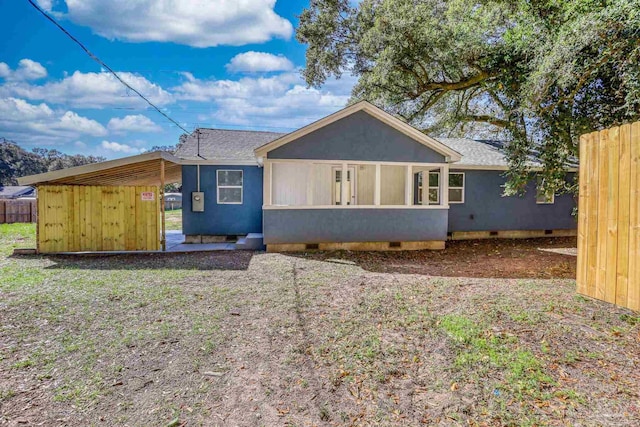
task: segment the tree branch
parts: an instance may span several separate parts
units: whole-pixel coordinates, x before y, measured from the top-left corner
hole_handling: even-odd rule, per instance
[[[459,117],[459,120],[465,122],[481,122],[488,123],[497,127],[506,128],[510,126],[510,121],[502,119],[488,115],[467,115],[469,114]]]
[[[471,87],[475,86],[488,79],[494,76],[489,73],[483,71],[478,74],[456,82],[448,82],[444,81],[427,83],[420,88],[423,92],[439,89],[447,91],[454,91],[467,89]]]

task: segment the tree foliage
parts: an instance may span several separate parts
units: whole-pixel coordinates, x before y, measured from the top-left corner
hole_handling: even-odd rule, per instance
[[[97,162],[104,161],[105,157],[78,155],[69,155],[53,149],[35,148],[30,152],[22,148],[14,142],[4,139],[0,143],[0,184],[5,185],[17,185],[17,177],[42,173]]]
[[[640,118],[640,0],[364,0],[354,7],[349,0],[312,0],[310,7],[302,13],[296,38],[308,45],[303,75],[310,86],[319,86],[330,77],[350,73],[358,77],[351,102],[366,99],[403,117],[413,125],[435,135],[488,136],[507,140],[507,155],[510,166],[505,193],[512,194],[522,191],[528,178],[528,158],[534,152],[544,162],[547,189],[563,190],[566,161],[577,154],[578,135]]]

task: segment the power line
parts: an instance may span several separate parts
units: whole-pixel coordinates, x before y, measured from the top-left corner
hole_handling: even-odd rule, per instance
[[[32,0],[27,0],[30,4],[48,20],[56,26],[65,34],[85,51],[88,56],[112,74],[119,82],[139,96],[141,98],[154,109],[186,133],[191,133],[182,126],[175,120],[162,111],[141,93],[122,79],[118,74],[99,58],[94,54],[55,20],[51,17]]]

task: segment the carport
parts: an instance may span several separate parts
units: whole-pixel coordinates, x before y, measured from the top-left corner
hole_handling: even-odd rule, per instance
[[[168,152],[156,151],[129,157],[18,178],[20,185],[35,185],[38,191],[37,246],[38,253],[133,251],[153,251],[166,250],[166,241],[164,203],[164,183],[181,182],[180,160]]]

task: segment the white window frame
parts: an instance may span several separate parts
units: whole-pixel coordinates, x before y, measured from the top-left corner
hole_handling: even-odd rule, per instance
[[[465,201],[465,194],[466,178],[466,174],[463,172],[449,172],[449,176],[456,174],[462,175],[462,186],[460,187],[453,187],[448,185],[448,191],[451,190],[461,190],[462,197],[461,201],[453,201],[452,202],[450,192],[449,195],[449,204],[463,204]],[[447,181],[447,184],[449,184],[449,181]]]
[[[217,204],[230,204],[239,205],[243,204],[243,193],[244,175],[243,170],[225,169],[217,169],[216,172],[216,176]],[[220,185],[219,174],[221,172],[241,172],[241,185]],[[220,188],[224,189],[229,188],[240,188],[240,202],[220,202]]]
[[[549,198],[547,194],[544,194],[544,200],[539,200],[538,195],[539,195],[540,185],[538,181],[543,180],[545,179],[541,176],[536,174],[536,191],[535,198],[536,204],[541,205],[551,205],[555,203],[555,193],[552,193]]]
[[[428,171],[427,176],[427,203],[430,205],[440,205],[441,197],[440,199],[441,186],[442,184],[441,179],[441,175],[440,171]],[[429,175],[434,174],[438,176],[438,185],[434,186],[430,185]],[[430,199],[430,192],[432,189],[436,189],[437,200],[432,202]],[[424,181],[423,184],[424,187]]]

